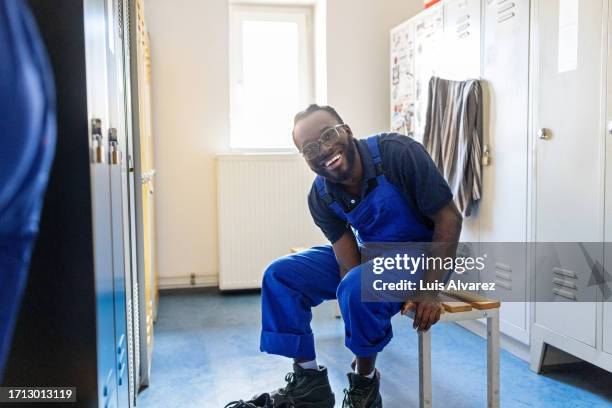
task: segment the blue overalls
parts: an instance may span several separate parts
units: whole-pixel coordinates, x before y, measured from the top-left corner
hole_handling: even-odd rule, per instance
[[[38,226],[42,204],[56,141],[54,94],[51,70],[33,18],[22,0],[0,0],[0,382],[2,378],[12,333],[26,281],[29,261]]]
[[[324,245],[277,259],[265,271],[262,286],[262,329],[260,347],[261,351],[293,358],[315,359],[314,339],[310,325],[312,317],[311,308],[326,300],[338,298],[345,327],[345,345],[358,357],[368,357],[382,350],[392,338],[391,317],[400,311],[402,302],[361,302],[361,266],[354,267],[340,280],[338,264],[331,245]],[[413,212],[400,190],[389,182],[384,175],[378,144],[378,136],[371,136],[366,141],[376,169],[376,187],[366,195],[358,205],[349,212],[345,212],[329,193],[324,179],[317,175],[315,182],[319,195],[339,217],[350,224],[360,245],[369,242],[431,242],[433,231],[425,226]]]

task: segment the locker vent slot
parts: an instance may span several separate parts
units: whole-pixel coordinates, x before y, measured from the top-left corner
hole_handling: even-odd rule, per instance
[[[577,286],[576,283],[572,282],[572,281],[560,278],[553,278],[553,282],[555,285],[567,288],[574,290],[577,290]]]
[[[497,22],[500,23],[504,22],[510,19],[516,15],[515,10],[517,5],[513,2],[508,2],[507,0],[503,0],[498,2],[499,7],[497,11]]]
[[[578,288],[577,281],[578,277],[576,273],[572,271],[556,267],[554,267],[552,271],[553,272],[552,281],[552,291],[554,295],[562,297],[573,301],[577,300],[577,292]]]
[[[558,296],[563,297],[570,300],[575,301],[577,300],[576,295],[573,293],[569,291],[562,289],[553,288],[553,293]]]
[[[511,266],[505,264],[499,263],[495,263],[495,282],[497,286],[508,290],[512,290],[512,270]]]
[[[139,293],[137,276],[137,272],[138,271],[134,270],[132,282],[132,287],[133,299],[136,301],[133,304],[133,316],[134,320],[133,324],[134,330],[134,339],[137,339],[134,343],[134,369],[135,381],[134,381],[136,390],[140,385],[141,380],[140,371],[140,338],[141,334],[140,327],[140,319],[139,312],[140,314],[139,301]]]
[[[576,273],[572,271],[557,267],[554,267],[553,270],[553,274],[560,276],[564,276],[566,277],[578,279],[576,278],[578,277]]]
[[[135,381],[134,374],[135,370],[134,363],[134,355],[133,332],[133,318],[132,299],[128,295],[126,304],[127,308],[127,314],[128,318],[127,327],[127,333],[128,369],[128,373],[129,395],[131,401],[134,401],[135,393],[135,387],[134,385]]]
[[[466,15],[459,17],[456,21],[456,31],[458,38],[464,38],[470,35],[469,26],[470,28],[470,16],[471,15],[467,14]]]

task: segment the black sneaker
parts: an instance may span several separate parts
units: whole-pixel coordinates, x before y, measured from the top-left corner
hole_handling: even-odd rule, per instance
[[[364,376],[354,373],[349,373],[347,374],[349,381],[349,389],[344,390],[345,397],[344,398],[342,408],[382,408],[382,399],[379,391],[380,383],[380,375],[377,369],[374,376],[371,380]]]
[[[297,364],[293,364],[293,372],[288,373],[285,377],[287,385],[270,394],[273,408],[333,408],[335,403],[335,398],[328,380],[327,369],[319,365],[319,370],[311,369],[304,369]]]

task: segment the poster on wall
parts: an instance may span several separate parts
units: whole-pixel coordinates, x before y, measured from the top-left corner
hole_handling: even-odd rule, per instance
[[[414,133],[414,71],[414,38],[413,25],[407,22],[394,29],[391,34],[391,108],[392,112],[391,117],[391,130],[400,133],[413,137]]]

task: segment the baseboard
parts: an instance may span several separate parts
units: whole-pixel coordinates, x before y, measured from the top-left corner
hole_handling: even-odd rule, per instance
[[[530,354],[530,347],[527,345],[514,339],[503,333],[500,334],[500,347],[528,363],[531,361]],[[487,338],[486,327],[487,325],[477,320],[468,320],[455,323],[485,339]]]
[[[192,276],[187,275],[185,276],[176,276],[166,277],[158,276],[158,287],[160,290],[167,289],[190,288],[201,287],[214,287],[218,286],[218,275],[195,275],[192,283]]]

